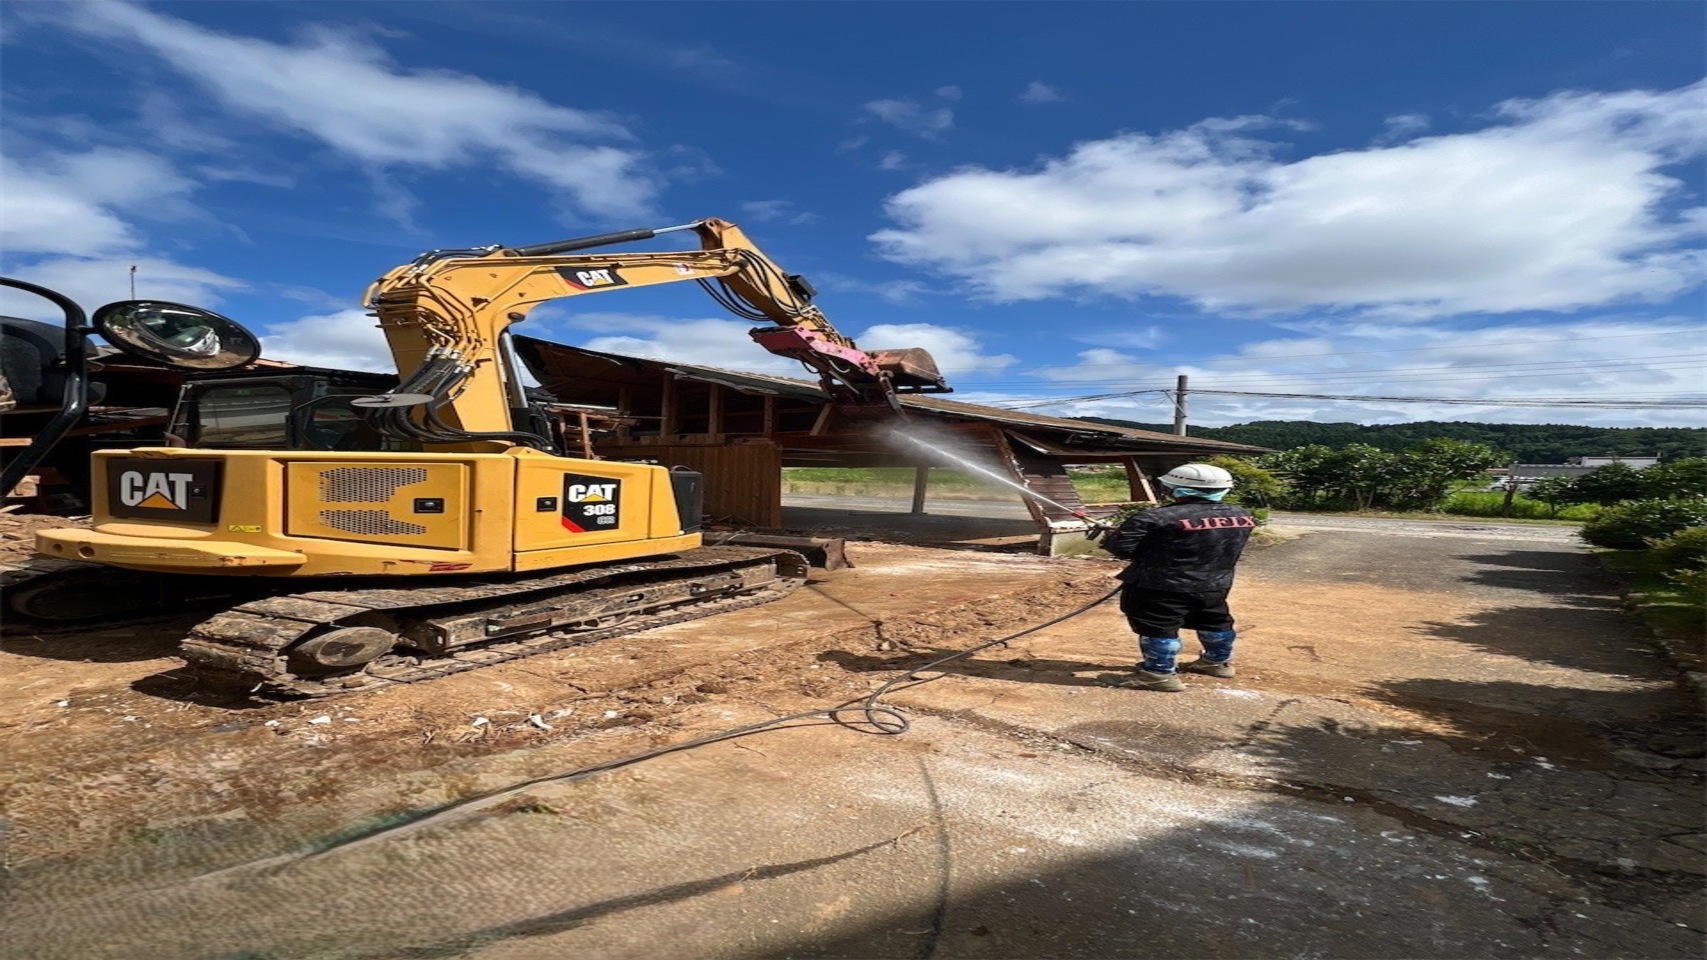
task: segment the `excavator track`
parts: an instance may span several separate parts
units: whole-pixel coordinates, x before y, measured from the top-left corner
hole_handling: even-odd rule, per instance
[[[196,625],[180,647],[192,670],[276,694],[317,697],[427,680],[594,641],[770,602],[788,595],[805,582],[810,567],[802,555],[788,550],[716,546],[643,561],[570,570],[526,579],[477,579],[407,588],[342,588],[273,595],[240,604]],[[389,648],[359,663],[343,664],[346,657],[365,658],[364,646]]]

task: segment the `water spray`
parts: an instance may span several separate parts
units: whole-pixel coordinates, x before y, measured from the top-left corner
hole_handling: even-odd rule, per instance
[[[945,448],[940,439],[934,445],[895,428],[887,433],[890,437],[903,440],[928,452],[935,457],[950,460],[956,464],[1015,490],[1022,495],[1052,506],[1090,525],[1085,534],[1087,539],[1096,540],[1110,529],[1109,525],[1080,510],[1075,510],[1035,491],[975,462],[967,457]]]

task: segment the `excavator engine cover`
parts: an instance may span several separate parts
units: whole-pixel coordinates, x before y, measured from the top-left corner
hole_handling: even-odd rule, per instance
[[[872,355],[880,368],[890,373],[894,385],[899,392],[951,392],[931,355],[923,348],[908,348],[906,349],[873,351]]]

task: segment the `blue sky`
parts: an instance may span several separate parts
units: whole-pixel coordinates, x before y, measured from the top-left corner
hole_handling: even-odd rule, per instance
[[[869,349],[922,346],[934,352],[960,398],[1057,414],[1167,421],[1168,405],[1154,392],[1186,372],[1197,390],[1448,398],[1475,404],[1372,403],[1196,394],[1191,419],[1206,426],[1269,418],[1395,422],[1425,419],[1699,426],[1702,410],[1514,407],[1516,400],[1706,398],[1702,233],[1707,117],[1707,6],[1635,2],[815,3],[3,3],[1,270],[95,304],[126,297],[133,264],[140,295],[211,306],[262,331],[270,357],[389,370],[382,343],[357,303],[367,282],[425,249],[539,241],[716,216],[737,221],[782,265],[813,280],[830,320]],[[575,298],[539,309],[518,332],[606,350],[795,375],[799,367],[765,354],[695,286]],[[40,315],[33,303],[7,298],[6,312]]]

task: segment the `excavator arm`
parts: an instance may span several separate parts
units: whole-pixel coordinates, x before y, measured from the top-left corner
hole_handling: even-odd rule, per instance
[[[540,303],[584,294],[697,280],[720,303],[742,318],[771,324],[749,332],[755,341],[771,352],[797,359],[817,373],[824,388],[840,406],[857,408],[884,406],[898,411],[897,393],[951,391],[924,350],[866,351],[837,331],[812,301],[816,291],[802,277],[783,272],[731,222],[708,219],[673,227],[633,230],[516,248],[495,247],[431,252],[379,279],[365,297],[377,315],[403,379],[391,394],[360,401],[379,430],[404,439],[489,449],[488,444],[546,446],[545,439],[516,428],[516,413],[526,405],[503,342],[504,332]],[[699,250],[589,254],[581,251],[688,230],[699,235]]]

